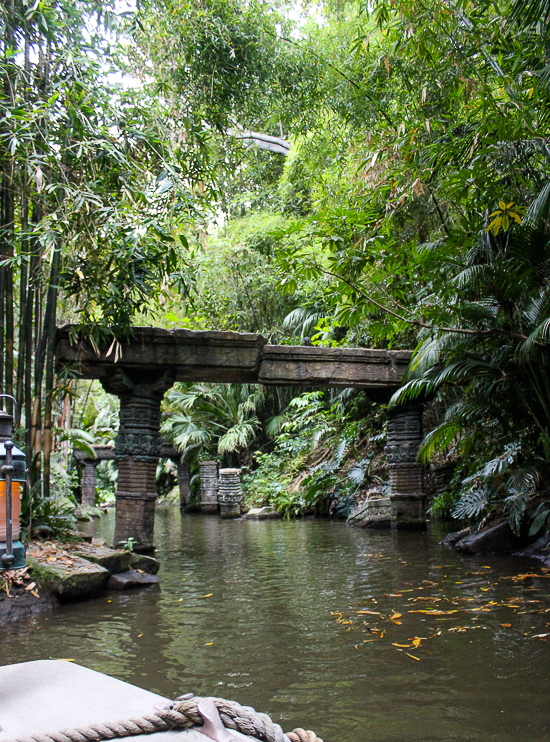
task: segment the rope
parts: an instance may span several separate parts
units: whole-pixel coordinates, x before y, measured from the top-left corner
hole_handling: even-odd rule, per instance
[[[7,742],[97,742],[142,734],[196,727],[202,725],[204,720],[198,710],[199,698],[181,697],[165,708],[148,715],[133,719],[94,724],[83,728],[68,729],[53,733],[32,735],[15,739]],[[256,712],[253,708],[219,698],[210,698],[217,708],[224,727],[255,738],[261,742],[324,742],[315,733],[298,728],[286,735],[278,724],[274,723],[268,715]]]

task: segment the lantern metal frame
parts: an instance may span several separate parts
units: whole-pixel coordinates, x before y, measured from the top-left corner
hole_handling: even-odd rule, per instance
[[[23,544],[18,540],[14,542],[13,537],[13,506],[12,495],[15,469],[17,468],[17,481],[25,481],[26,475],[26,467],[23,453],[16,448],[14,443],[8,439],[0,443],[0,447],[4,447],[4,462],[0,469],[5,485],[6,541],[0,543],[0,571],[18,569],[25,566],[25,550]],[[17,404],[13,396],[6,394],[0,394],[0,398],[7,398],[12,400],[14,407],[14,412],[17,408]],[[14,463],[14,448],[16,453],[18,461]]]

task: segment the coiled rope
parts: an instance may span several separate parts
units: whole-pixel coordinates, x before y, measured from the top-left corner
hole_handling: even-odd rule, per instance
[[[95,724],[83,728],[68,729],[53,733],[39,734],[19,738],[8,742],[97,742],[156,732],[188,729],[202,725],[204,720],[197,708],[201,698],[183,696],[164,708],[138,718]],[[324,742],[313,732],[298,728],[286,734],[278,724],[274,723],[267,714],[256,712],[253,708],[220,698],[210,698],[217,708],[224,727],[255,738],[261,742]]]

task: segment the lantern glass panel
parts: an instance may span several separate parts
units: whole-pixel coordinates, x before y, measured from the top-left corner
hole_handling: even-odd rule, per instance
[[[12,482],[12,537],[14,541],[19,539],[20,535],[20,514],[21,510],[20,487],[20,482]],[[0,481],[0,541],[6,542],[6,485],[5,481]]]

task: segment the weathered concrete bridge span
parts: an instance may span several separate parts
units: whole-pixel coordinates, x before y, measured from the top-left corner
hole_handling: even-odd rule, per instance
[[[363,389],[373,401],[386,402],[400,384],[411,357],[410,351],[392,351],[373,349],[272,346],[259,334],[209,331],[171,330],[147,327],[135,327],[129,340],[121,340],[116,352],[108,342],[96,349],[87,341],[78,338],[72,325],[58,328],[56,342],[56,364],[59,372],[68,366],[82,378],[99,379],[106,391],[120,398],[120,424],[114,452],[119,470],[117,494],[115,541],[122,541],[132,536],[141,549],[152,548],[155,501],[155,475],[163,444],[159,431],[161,402],[165,392],[177,381],[197,382],[250,383],[298,387],[331,387]],[[425,522],[425,500],[422,479],[422,468],[416,461],[417,450],[422,438],[421,409],[418,405],[391,412],[388,418],[388,442],[387,451],[390,474],[393,522],[397,528],[420,527]]]

